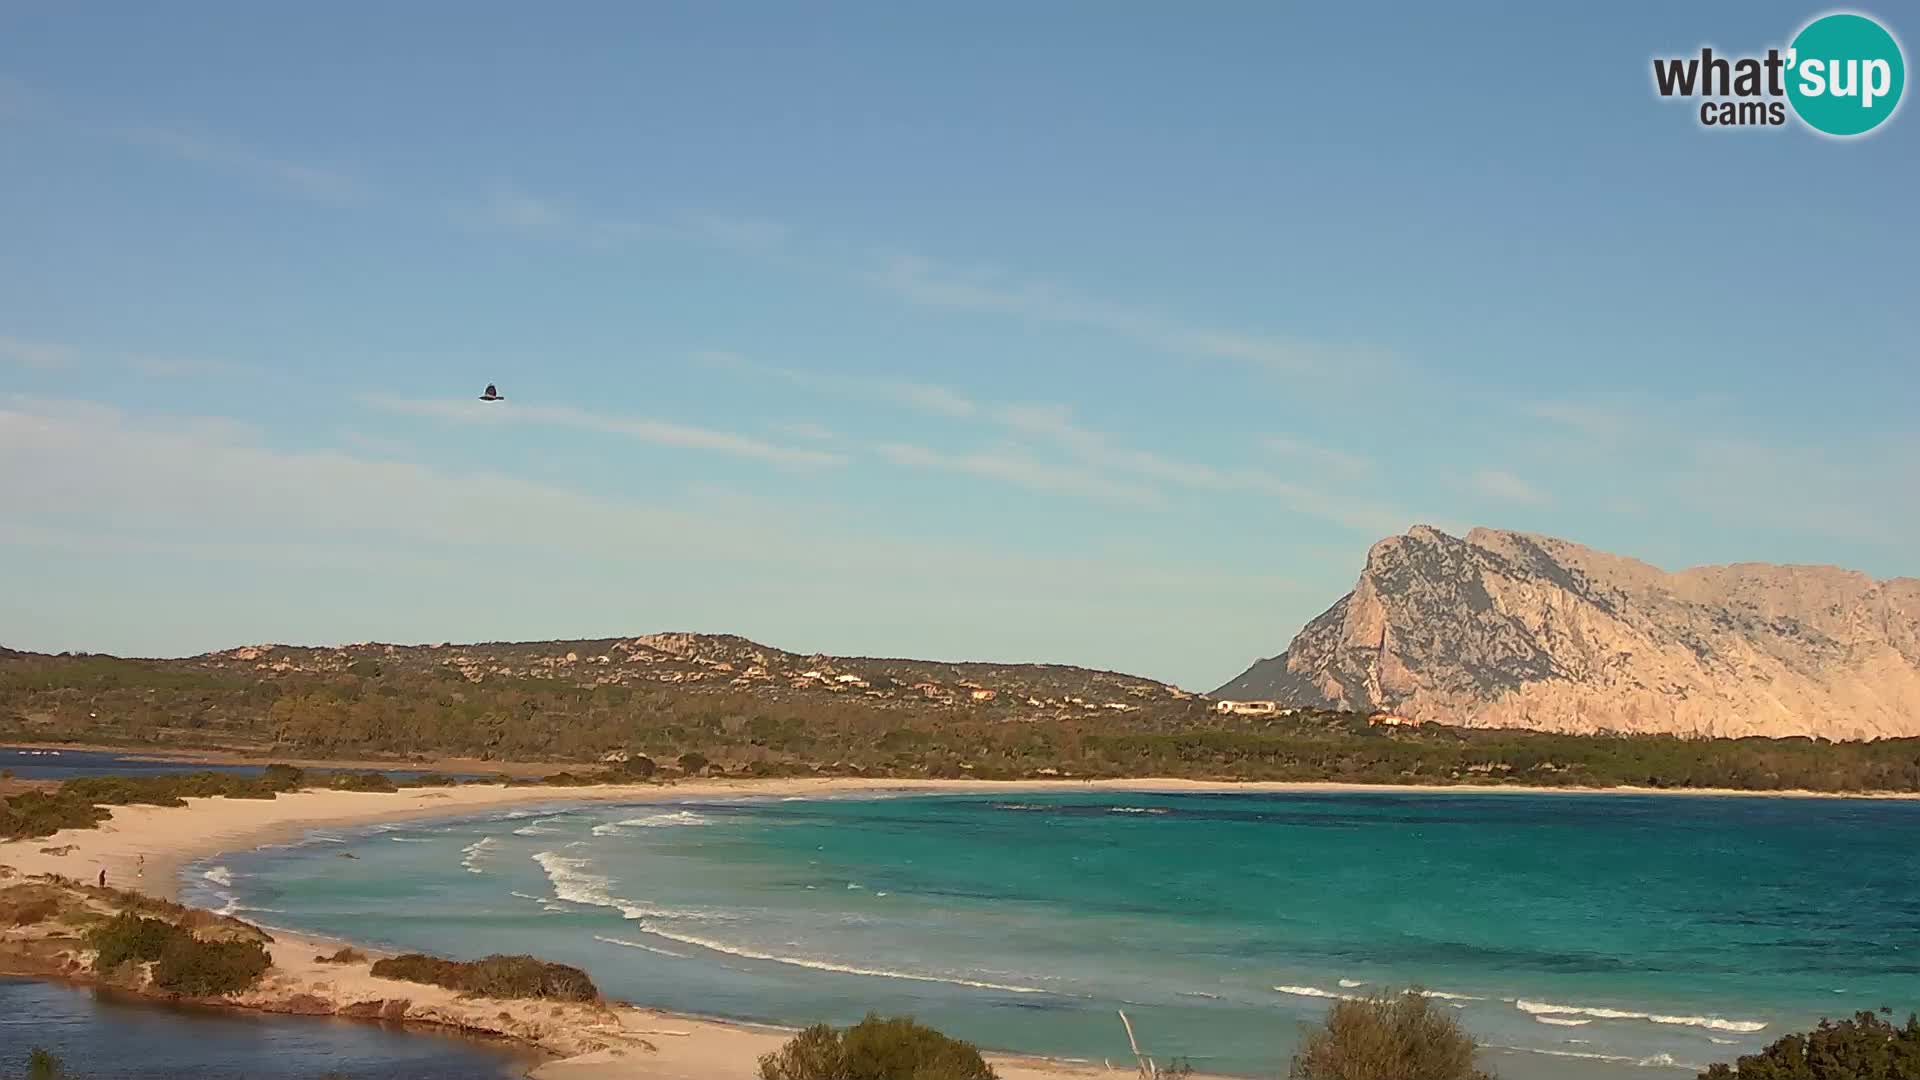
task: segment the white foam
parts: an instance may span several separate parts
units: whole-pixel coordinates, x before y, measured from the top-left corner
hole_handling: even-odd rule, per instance
[[[410,838],[394,836],[389,836],[388,839],[393,842],[402,843],[431,843],[431,840],[424,838]]]
[[[667,957],[681,959],[687,959],[686,955],[646,944],[618,938],[600,936],[596,935],[593,940],[640,950]]]
[[[1341,978],[1338,984],[1343,988],[1355,988],[1366,985],[1363,981]]]
[[[1537,1015],[1533,1018],[1538,1022],[1543,1024],[1566,1027],[1576,1027],[1585,1026],[1593,1022],[1589,1018],[1573,1018],[1545,1015]]]
[[[1573,1006],[1537,1002],[1521,999],[1515,1003],[1517,1008],[1532,1015],[1572,1015],[1608,1019],[1643,1020],[1657,1024],[1699,1027],[1712,1030],[1746,1033],[1762,1031],[1768,1025],[1761,1021],[1730,1019],[1714,1016],[1684,1016],[1649,1013],[1601,1007]]]
[[[547,875],[557,899],[577,904],[609,908],[618,911],[628,920],[655,918],[686,920],[720,920],[728,917],[715,912],[662,909],[643,905],[610,893],[611,880],[590,871],[591,859],[545,851],[531,856]]]
[[[467,846],[462,849],[463,855],[461,864],[469,873],[478,874],[485,873],[480,864],[481,856],[495,846],[495,838],[489,836]]]
[[[1482,997],[1442,991],[1422,990],[1422,995],[1434,999],[1452,1002],[1481,1001],[1487,1000]]]
[[[1709,1041],[1714,1044],[1719,1045],[1735,1045],[1739,1040],[1729,1039],[1725,1039],[1709,1036]]]
[[[230,870],[223,865],[217,865],[205,871],[202,875],[204,879],[229,888],[233,886],[233,881]]]
[[[1671,1068],[1700,1070],[1702,1066],[1677,1061],[1670,1054],[1662,1053],[1646,1057],[1640,1057],[1580,1051],[1526,1047],[1501,1044],[1489,1044],[1490,1048],[1564,1058],[1600,1061],[1649,1068]]]
[[[643,922],[641,930],[658,937],[732,956],[836,973],[953,985],[1023,994],[1044,994],[1050,992],[1040,988],[951,977],[863,968],[826,961],[779,955],[728,945],[708,939],[669,932]]]
[[[711,820],[695,812],[687,810],[678,810],[598,825],[591,830],[593,835],[604,836],[616,835],[622,828],[653,828],[687,826],[703,826],[712,824]]]
[[[1296,996],[1329,999],[1343,999],[1352,996],[1324,990],[1310,986],[1299,986],[1280,985],[1272,987],[1275,991],[1285,994]]]

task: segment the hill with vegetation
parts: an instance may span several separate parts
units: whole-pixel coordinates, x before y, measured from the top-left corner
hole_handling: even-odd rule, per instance
[[[585,763],[647,758],[676,775],[720,770],[739,777],[808,774],[1001,779],[1153,777],[1414,784],[1498,784],[1920,791],[1920,738],[1835,743],[1806,738],[1704,739],[1657,735],[1578,735],[1450,727],[1374,725],[1366,713],[1312,708],[1265,715],[1222,714],[1210,699],[1152,680],[1079,668],[830,657],[785,652],[731,636],[660,634],[636,638],[456,646],[353,645],[335,649],[253,646],[174,661],[28,653],[0,660],[0,741],[236,750],[265,757]]]

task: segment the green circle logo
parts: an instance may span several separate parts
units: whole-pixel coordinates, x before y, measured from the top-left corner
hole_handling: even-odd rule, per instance
[[[1787,94],[1800,119],[1818,132],[1841,137],[1861,135],[1883,123],[1898,107],[1904,84],[1904,59],[1898,43],[1886,29],[1870,18],[1852,13],[1829,14],[1810,23],[1793,39],[1789,50]]]

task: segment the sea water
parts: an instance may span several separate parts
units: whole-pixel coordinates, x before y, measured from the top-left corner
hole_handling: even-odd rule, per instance
[[[790,1024],[905,1013],[986,1046],[1098,1061],[1128,1056],[1117,1011],[1125,1008],[1147,1051],[1220,1073],[1282,1075],[1300,1028],[1340,997],[1419,984],[1489,1047],[1489,1060],[1506,1076],[1673,1076],[1759,1048],[1784,1033],[1867,1007],[1920,1008],[1920,802],[1736,797],[1483,793],[1140,794],[1066,793],[793,800],[754,798],[519,810],[486,818],[316,833],[301,843],[226,855],[187,870],[189,897],[270,925],[458,956],[521,951],[585,967],[609,995],[661,1008]]]

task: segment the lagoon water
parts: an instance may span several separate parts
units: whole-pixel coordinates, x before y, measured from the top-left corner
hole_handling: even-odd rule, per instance
[[[146,999],[126,1000],[52,982],[0,978],[0,1077],[24,1075],[30,1050],[39,1046],[61,1057],[72,1080],[317,1080],[330,1074],[361,1080],[499,1080],[524,1075],[536,1060],[522,1052],[445,1035],[399,1029],[372,1023],[304,1017],[250,1015],[225,1010],[160,1006]]]
[[[515,811],[495,818],[338,831],[203,863],[186,871],[189,897],[266,924],[460,956],[519,950],[586,967],[610,995],[675,1010],[787,1023],[854,1021],[868,1009],[908,1013],[987,1046],[1096,1060],[1126,1055],[1116,1009],[1125,1007],[1149,1050],[1211,1072],[1281,1075],[1298,1029],[1337,996],[1420,983],[1461,1015],[1504,1076],[1678,1076],[1829,1016],[1880,1006],[1920,1008],[1920,802],[1748,798],[1454,793],[1086,794],[817,799],[756,799]]]

